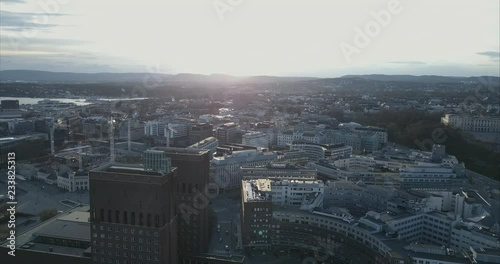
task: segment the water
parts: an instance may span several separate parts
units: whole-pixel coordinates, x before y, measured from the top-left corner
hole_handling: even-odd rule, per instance
[[[37,98],[17,97],[0,97],[0,100],[19,100],[19,104],[21,105],[26,104],[36,104],[40,101],[47,99],[48,99],[65,103],[73,103],[80,106],[92,104],[90,102],[86,102],[86,99],[77,99],[57,98]]]
[[[57,98],[38,98],[18,97],[0,97],[0,100],[19,100],[19,105],[27,104],[31,105],[36,104],[40,101],[47,99],[58,101],[64,103],[73,103],[77,105],[78,106],[83,106],[92,104],[92,102],[87,102],[86,99],[79,99]],[[101,98],[96,100],[108,101],[127,100],[139,100],[148,99],[146,98],[114,98],[112,99],[108,98]]]

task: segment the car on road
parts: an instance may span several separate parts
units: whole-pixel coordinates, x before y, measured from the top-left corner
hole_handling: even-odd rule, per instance
[[[227,245],[225,245],[225,250],[229,250],[229,246]]]
[[[226,229],[225,234],[228,235],[229,233],[228,229],[227,231]]]
[[[222,243],[223,241],[222,237],[219,238],[219,243]]]
[[[217,232],[220,233],[221,232],[220,225],[219,223],[217,226]]]

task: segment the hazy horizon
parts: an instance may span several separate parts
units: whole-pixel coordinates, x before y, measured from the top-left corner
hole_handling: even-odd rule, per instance
[[[233,77],[237,78],[260,77],[288,77],[292,78],[294,77],[299,78],[303,77],[306,78],[316,78],[320,79],[329,78],[338,78],[352,75],[353,76],[366,76],[375,75],[398,76],[408,76],[423,77],[430,76],[443,77],[456,78],[479,77],[483,76],[496,77],[500,77],[500,74],[494,75],[464,75],[460,76],[428,74],[417,75],[415,74],[407,74],[403,73],[399,74],[372,73],[347,74],[335,76],[321,76],[299,75],[268,75],[264,74],[254,75],[235,75],[223,73],[203,73],[181,72],[176,73],[160,72],[151,72],[154,74],[179,75],[187,74],[208,76],[219,75],[224,75]],[[43,70],[23,69],[0,69],[0,71],[34,71],[55,73],[59,73],[66,74],[64,73],[75,74],[140,74],[147,74],[152,73],[147,71],[139,72],[124,71],[108,72],[104,71],[100,72],[85,72],[63,71],[47,71]]]
[[[400,0],[379,0],[354,3],[346,0],[331,2],[320,0],[313,1],[283,0],[270,1],[220,0],[207,1],[175,0],[163,3],[153,0],[141,1],[109,1],[102,3],[95,0],[64,0],[44,1],[2,0],[0,22],[0,70],[42,70],[55,72],[104,73],[153,72],[171,74],[185,73],[200,74],[223,74],[238,76],[338,77],[346,75],[374,74],[399,75],[434,75],[459,77],[500,75],[500,28],[499,1],[487,0],[481,2],[444,0],[440,2]]]

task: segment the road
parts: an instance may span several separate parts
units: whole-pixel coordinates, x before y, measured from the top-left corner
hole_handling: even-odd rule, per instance
[[[211,205],[217,216],[218,222],[217,224],[220,225],[220,233],[217,232],[217,225],[214,226],[213,234],[210,243],[209,252],[213,254],[225,255],[236,254],[241,254],[241,250],[237,249],[237,245],[241,245],[241,232],[239,232],[239,221],[240,205],[239,200],[234,195],[230,197],[225,194],[220,194],[219,196],[211,200],[212,204]],[[226,244],[229,248],[229,250],[225,249]],[[222,242],[218,241],[222,238]]]

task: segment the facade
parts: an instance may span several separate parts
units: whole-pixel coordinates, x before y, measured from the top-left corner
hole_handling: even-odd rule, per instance
[[[347,258],[353,261],[353,263],[393,263],[389,261],[392,249],[386,241],[387,237],[380,237],[363,228],[354,224],[349,214],[344,213],[340,214],[321,210],[304,211],[285,208],[273,207],[273,219],[272,226],[274,227],[271,232],[272,240],[272,244],[277,247],[290,248],[304,250],[311,250],[324,259]]]
[[[219,141],[214,137],[208,137],[187,147],[188,148],[205,150],[209,150],[210,154],[210,157],[214,157],[213,156],[215,152],[216,154],[217,148],[219,145]]]
[[[149,121],[144,124],[144,135],[149,136],[164,136],[166,124],[165,122],[151,121]]]
[[[323,203],[325,208],[334,207],[345,208],[352,214],[356,216],[365,215],[368,210],[383,211],[387,209],[387,202],[397,194],[394,188],[381,187],[377,186],[363,185],[348,181],[326,181],[324,189],[324,199]]]
[[[349,146],[345,144],[338,144],[334,145],[328,145],[328,150],[327,148],[326,156],[329,158],[335,159],[343,157],[350,157],[352,154],[353,150],[352,146]]]
[[[265,134],[261,132],[252,132],[250,133],[244,134],[242,137],[242,144],[245,145],[256,147],[265,148],[269,147],[269,137]]]
[[[467,250],[472,247],[473,248],[483,248],[500,250],[500,243],[498,237],[492,233],[483,231],[481,227],[476,225],[460,222],[451,228],[450,247],[456,250]]]
[[[172,123],[168,123],[167,127],[171,130],[171,138],[175,138],[173,139],[180,138],[184,138],[188,136],[188,124],[184,123],[181,123],[171,122]]]
[[[226,144],[235,143],[237,131],[237,124],[233,123],[227,123],[218,127],[216,131],[216,136],[219,141],[220,144]]]
[[[149,153],[158,161],[149,163],[151,166],[147,167],[119,164],[108,164],[90,172],[90,208],[92,251],[92,263],[118,263],[122,264],[145,263],[155,263],[174,264],[178,263],[177,252],[177,214],[175,209],[176,201],[176,169],[161,164],[167,164],[171,161],[162,153]]]
[[[33,121],[29,120],[19,120],[12,122],[13,124],[13,134],[17,135],[21,135],[28,134],[35,132],[35,124]]]
[[[82,171],[79,171],[75,172],[66,172],[62,174],[57,176],[57,186],[70,192],[79,191],[87,191],[89,188],[89,177],[88,172]]]
[[[293,142],[290,146],[290,150],[293,151],[301,151],[301,150],[305,151],[309,161],[316,161],[320,160],[325,159],[325,153],[327,149],[325,145],[316,144],[304,142]]]
[[[453,186],[457,177],[456,174],[451,167],[436,167],[416,166],[411,167],[407,167],[400,170],[401,188],[447,188]]]
[[[324,191],[324,183],[319,180],[290,180],[285,179],[281,180],[269,180],[270,182],[272,201],[274,205],[280,205],[301,206],[303,202],[307,195],[313,194],[317,193],[323,195]]]
[[[258,179],[266,179],[277,180],[281,179],[298,180],[315,180],[317,174],[315,170],[304,169],[288,164],[272,163],[267,165],[264,167],[241,167],[240,170],[241,176],[243,180]]]
[[[343,143],[344,144],[352,147],[354,151],[361,151],[363,150],[362,145],[362,140],[359,135],[356,134],[351,132],[343,131],[336,131],[331,135],[330,136],[330,142],[334,143],[335,144],[339,144]]]
[[[309,160],[307,153],[303,150],[298,150],[296,151],[285,151],[280,154],[279,159],[280,161],[285,162],[299,164],[306,164]]]
[[[26,160],[40,157],[46,155],[48,147],[48,138],[47,134],[37,133],[33,134],[16,136],[4,138],[0,138],[0,166],[7,166],[8,156],[8,152],[16,152],[16,159],[24,159]]]
[[[209,137],[213,137],[213,127],[211,124],[207,123],[199,123],[201,124],[196,124],[190,127],[189,130],[189,138],[190,144],[194,144],[203,140]]]
[[[352,153],[353,147],[343,144],[330,145],[310,143],[306,142],[293,142],[290,146],[290,151],[305,151],[309,161],[317,161],[328,158],[332,158],[349,157]]]
[[[271,189],[269,184],[269,180],[250,180],[248,181],[240,181],[242,185],[241,228],[242,228],[242,242],[245,247],[271,247],[272,211]]]
[[[216,155],[212,160],[210,165],[211,175],[214,182],[221,188],[238,188],[241,184],[241,176],[240,171],[241,167],[258,166],[264,166],[269,163],[277,160],[277,154],[272,152],[264,152],[256,150],[243,150],[241,151],[233,151],[232,154],[217,157]]]
[[[371,167],[340,167],[329,161],[322,161],[318,162],[310,162],[305,166],[310,169],[316,169],[319,175],[328,180],[339,180],[355,182],[361,182],[368,185],[376,185],[388,187],[398,187],[400,183],[400,176],[398,172],[394,171],[386,171],[379,168]]]
[[[465,114],[460,115],[454,114],[445,114],[441,119],[441,121],[444,125],[459,129],[463,131],[470,132],[481,132],[500,133],[500,117],[484,116],[476,116]]]
[[[153,149],[162,152],[171,160],[173,168],[176,167],[177,173],[177,181],[176,185],[177,193],[177,205],[179,217],[178,222],[178,251],[181,256],[190,256],[207,252],[209,240],[209,217],[208,206],[200,206],[196,196],[208,190],[209,178],[210,154],[208,150],[159,147]]]
[[[359,133],[366,133],[366,132],[375,134],[378,138],[378,142],[379,140],[380,144],[385,145],[388,143],[388,135],[386,129],[376,127],[372,127],[368,126],[369,127],[356,127],[354,128],[354,132]]]
[[[306,141],[306,142],[319,144],[321,140],[320,136],[317,134],[310,132],[306,132],[291,130],[287,130],[282,132],[278,132],[277,137],[277,145],[280,146],[287,146],[292,144],[293,142],[298,141]]]

